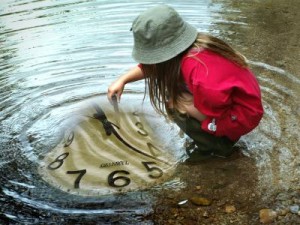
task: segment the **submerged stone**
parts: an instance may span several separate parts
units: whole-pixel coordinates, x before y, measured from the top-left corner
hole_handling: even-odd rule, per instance
[[[228,213],[232,213],[236,211],[236,207],[233,205],[226,205],[225,208],[225,212]]]
[[[190,199],[193,204],[200,206],[207,206],[211,205],[212,201],[212,200],[202,197],[193,197]]]
[[[277,214],[274,210],[270,209],[261,209],[259,213],[260,221],[262,223],[267,224],[272,222],[277,218]]]
[[[202,216],[205,218],[209,218],[209,215],[207,211],[205,211]]]
[[[291,206],[290,207],[290,212],[296,214],[299,212],[299,206],[297,205],[293,205]]]
[[[289,211],[289,209],[283,209],[281,210],[277,213],[281,216],[286,216]]]

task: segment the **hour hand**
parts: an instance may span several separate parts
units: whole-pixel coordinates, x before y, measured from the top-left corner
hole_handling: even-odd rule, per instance
[[[119,127],[107,120],[107,118],[105,114],[102,109],[98,106],[94,104],[94,109],[95,107],[96,113],[94,114],[94,118],[100,120],[100,121],[102,124],[107,136],[109,136],[113,133],[114,129],[115,128],[111,125],[115,125],[119,130]]]

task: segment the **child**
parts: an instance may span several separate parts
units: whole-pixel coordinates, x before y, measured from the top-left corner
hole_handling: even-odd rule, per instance
[[[245,58],[223,41],[215,37],[197,32],[196,28],[184,21],[174,9],[166,5],[160,5],[149,9],[139,15],[132,24],[132,30],[134,38],[133,57],[139,64],[114,82],[108,89],[108,97],[110,101],[115,94],[119,100],[125,85],[143,78],[149,90],[150,100],[156,111],[173,119],[185,133],[194,140],[195,147],[190,155],[190,161],[217,155],[226,157],[232,154],[234,145],[242,135],[246,134],[255,128],[259,123],[263,115],[263,110],[259,85],[255,77],[249,69]]]

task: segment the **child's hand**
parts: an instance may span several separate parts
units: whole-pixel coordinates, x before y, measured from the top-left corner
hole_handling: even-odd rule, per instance
[[[108,87],[108,91],[107,96],[110,102],[112,103],[113,99],[113,96],[116,96],[117,97],[117,101],[120,102],[120,99],[124,89],[125,83],[123,82],[119,79],[117,80],[111,84],[109,88]]]
[[[112,97],[115,95],[117,97],[117,101],[120,102],[120,98],[123,92],[125,84],[139,80],[144,79],[143,73],[141,69],[137,66],[136,66],[123,75],[119,77],[116,81],[112,83],[108,89],[107,97],[112,104],[113,100]]]

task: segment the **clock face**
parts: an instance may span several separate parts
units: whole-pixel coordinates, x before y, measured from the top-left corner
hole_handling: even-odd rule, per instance
[[[126,110],[118,109],[109,104],[98,105],[95,104],[87,109],[83,116],[72,129],[66,131],[63,139],[53,150],[46,154],[39,167],[39,172],[44,180],[56,187],[62,190],[73,194],[82,195],[101,195],[143,189],[162,183],[172,176],[176,161],[162,141],[158,138],[159,134],[155,133],[151,128],[146,118],[147,114],[132,108],[126,108]]]

